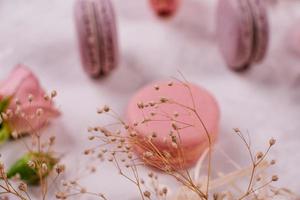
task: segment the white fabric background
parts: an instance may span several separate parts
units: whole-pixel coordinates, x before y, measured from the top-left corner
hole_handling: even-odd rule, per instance
[[[81,70],[73,18],[73,0],[0,0],[0,76],[2,80],[17,63],[23,63],[29,66],[37,75],[45,88],[58,90],[59,95],[56,101],[63,114],[47,132],[57,133],[60,146],[57,150],[66,154],[66,158],[69,168],[73,168],[83,161],[80,156],[84,146],[89,144],[85,139],[87,126],[105,122],[96,114],[96,108],[104,104],[109,104],[117,111],[122,114],[131,95],[139,88],[150,81],[178,75],[178,69],[191,81],[199,84],[210,90],[218,100],[222,111],[221,130],[219,145],[236,160],[245,163],[248,159],[241,143],[232,133],[232,128],[237,127],[250,133],[253,144],[257,150],[262,150],[269,138],[274,137],[278,140],[278,144],[271,153],[271,158],[278,160],[278,165],[272,170],[280,176],[279,185],[288,186],[296,192],[300,192],[299,170],[300,158],[299,150],[300,142],[300,57],[292,53],[286,45],[291,39],[286,35],[290,29],[300,19],[300,2],[283,0],[280,6],[269,8],[271,25],[271,41],[268,55],[263,63],[244,73],[235,73],[227,69],[217,49],[214,33],[214,11],[216,0],[185,0],[177,16],[170,20],[160,20],[153,15],[146,0],[113,0],[117,16],[120,47],[120,66],[110,76],[101,80],[92,80]],[[112,199],[136,199],[137,194],[134,187],[117,175],[116,171],[112,166],[101,167],[97,177],[88,178],[87,184],[90,188],[107,194]],[[0,147],[7,163],[11,163],[21,152],[21,144],[17,142]],[[222,167],[228,165],[224,159],[216,161]],[[166,179],[166,184],[172,180]]]

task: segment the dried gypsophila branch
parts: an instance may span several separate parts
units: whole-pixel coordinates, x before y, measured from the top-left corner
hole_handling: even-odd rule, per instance
[[[238,169],[231,173],[225,174],[219,173],[220,177],[215,179],[211,181],[211,185],[210,190],[215,190],[221,187],[225,188],[223,192],[213,193],[214,200],[221,200],[225,199],[230,200],[238,200],[245,199],[258,200],[256,199],[265,200],[271,200],[277,196],[281,196],[287,199],[295,199],[296,195],[289,190],[285,188],[276,188],[270,184],[278,180],[278,176],[274,174],[271,178],[265,175],[264,171],[276,163],[275,160],[267,161],[266,158],[269,151],[272,146],[275,145],[275,139],[270,139],[267,150],[263,153],[259,151],[254,158],[251,148],[250,142],[247,141],[244,136],[239,129],[234,129],[237,134],[241,139],[245,145],[250,156],[251,160],[251,165],[245,168],[237,167]],[[190,200],[198,200],[197,196],[193,195],[190,191],[183,187],[179,192],[175,198],[175,200],[184,198]],[[241,178],[244,182],[248,177],[250,180],[247,186],[247,190],[243,191],[241,187],[240,188],[238,182]],[[234,166],[238,166],[234,161],[230,160],[229,156],[225,155],[227,159],[228,159],[232,162]],[[198,165],[195,170],[197,175],[200,168],[201,170],[201,165]],[[198,182],[202,182],[199,178],[194,178]],[[230,190],[231,188],[235,190],[235,193]]]
[[[200,190],[198,186],[194,184],[189,172],[189,171],[184,168],[185,164],[185,159],[181,145],[180,130],[194,125],[175,119],[179,115],[170,116],[162,112],[153,114],[156,115],[161,115],[168,118],[173,128],[170,135],[171,146],[174,150],[171,152],[159,150],[153,141],[154,141],[156,137],[155,132],[150,138],[142,138],[137,135],[135,130],[138,125],[150,122],[155,120],[146,117],[132,126],[127,124],[112,110],[107,105],[98,111],[99,114],[104,113],[113,117],[117,122],[108,125],[121,125],[122,130],[112,131],[106,128],[107,126],[90,128],[89,131],[99,132],[101,134],[91,136],[90,139],[98,139],[104,143],[94,148],[86,150],[86,154],[93,153],[98,148],[104,146],[114,146],[111,151],[113,159],[108,159],[115,162],[118,169],[120,172],[120,166],[115,158],[117,153],[118,155],[122,154],[129,159],[129,163],[124,166],[132,169],[135,167],[146,164],[159,169],[175,178],[178,181],[198,194],[201,199],[208,199],[209,182],[210,178],[207,179],[207,188],[204,190]],[[211,156],[212,142],[208,131],[195,107],[195,103],[193,95],[187,81],[181,82],[186,88],[192,100],[193,104],[191,107],[182,104],[173,100],[162,97],[158,102],[153,101],[148,103],[141,103],[137,105],[141,110],[145,107],[152,107],[156,109],[162,104],[175,104],[190,113],[194,114],[202,125],[205,130],[208,142],[209,150],[208,175],[206,176],[210,177],[211,171]],[[139,159],[135,157],[132,148],[140,148],[145,152],[141,159],[142,163],[135,163]],[[126,176],[126,178],[138,186],[140,193],[142,193],[139,185],[139,181],[134,181]],[[159,86],[155,86],[154,90],[159,90]],[[172,88],[172,81],[167,85]],[[126,162],[126,159],[122,158],[121,162]],[[159,121],[156,118],[155,121]],[[178,165],[180,166],[178,170]],[[143,195],[141,195],[143,200]]]
[[[107,105],[97,111],[100,114],[106,114],[117,120],[109,125],[90,128],[88,131],[92,133],[88,140],[93,140],[97,139],[102,142],[95,147],[87,149],[85,152],[86,155],[93,155],[98,149],[103,148],[97,156],[103,159],[103,156],[109,154],[108,161],[113,162],[121,175],[137,186],[142,199],[146,198],[150,199],[151,193],[147,190],[142,193],[141,181],[138,175],[138,167],[146,164],[159,169],[173,177],[197,197],[197,199],[210,199],[208,195],[216,184],[222,182],[221,179],[211,180],[211,153],[212,147],[208,132],[207,133],[210,145],[208,151],[209,158],[208,167],[208,173],[205,180],[206,183],[201,185],[191,178],[190,173],[182,167],[178,170],[169,160],[177,160],[180,166],[184,166],[184,157],[182,153],[180,140],[179,125],[188,125],[184,122],[181,122],[175,119],[178,114],[174,116],[168,116],[174,130],[170,136],[172,142],[172,146],[178,151],[172,153],[159,150],[153,141],[156,137],[154,132],[150,138],[142,138],[138,137],[135,131],[136,127],[140,124],[151,122],[152,118],[143,118],[140,122],[136,122],[133,126],[129,125]],[[210,197],[215,200],[233,197],[232,198],[241,200],[253,196],[257,197],[257,192],[269,186],[274,195],[276,190],[269,183],[279,180],[276,174],[264,184],[254,188],[254,180],[256,172],[258,170],[266,167],[266,163],[265,159],[270,149],[275,143],[274,139],[269,140],[269,147],[265,153],[259,153],[254,158],[250,145],[238,129],[234,129],[245,144],[250,154],[252,163],[249,183],[246,192],[241,193],[239,197],[235,197],[230,193],[226,195],[225,193],[215,193]],[[169,103],[175,104],[197,114],[195,109],[163,97],[158,102],[140,103],[137,105],[141,110],[145,107],[152,107],[157,109],[160,104]],[[140,159],[134,156],[133,147],[141,148],[145,152]],[[133,178],[123,172],[123,167],[131,169],[134,176]],[[223,180],[229,177],[235,179],[235,174],[228,174],[228,176],[223,175]],[[191,99],[193,95],[186,82],[181,82],[190,92]],[[121,130],[111,130],[111,127],[121,125]],[[231,180],[224,185],[229,188],[234,180]],[[237,174],[244,173],[248,174],[248,170],[237,172]],[[159,90],[160,86],[155,86],[154,90]],[[198,118],[205,128],[205,126],[200,117]],[[270,164],[275,164],[275,161],[271,161]],[[166,117],[165,113],[159,113],[165,116]],[[168,86],[172,86],[171,82]],[[158,200],[161,197],[157,196]],[[109,146],[108,149],[104,147]]]
[[[65,166],[58,163],[58,159],[52,158],[54,154],[53,149],[56,137],[52,136],[44,142],[39,131],[31,126],[31,121],[36,120],[38,124],[40,119],[44,114],[43,109],[38,107],[30,112],[23,112],[21,107],[22,103],[17,98],[15,101],[15,110],[8,109],[1,112],[1,123],[8,121],[13,118],[18,118],[29,127],[31,127],[31,143],[29,144],[23,139],[24,133],[20,130],[14,130],[11,135],[15,139],[20,138],[22,142],[27,149],[27,153],[10,168],[7,173],[3,164],[2,163],[0,173],[1,177],[0,186],[0,194],[1,198],[8,198],[8,196],[14,196],[22,200],[30,200],[32,198],[28,192],[28,184],[40,184],[40,198],[44,200],[47,198],[48,190],[54,185],[58,178],[65,170]],[[50,95],[44,95],[44,101],[46,102],[53,101],[57,94],[57,91],[52,91]],[[35,97],[29,93],[27,103],[33,104]],[[54,167],[56,173],[52,181],[49,176],[49,174]],[[51,181],[49,185],[47,178]],[[14,123],[9,125],[14,127]]]

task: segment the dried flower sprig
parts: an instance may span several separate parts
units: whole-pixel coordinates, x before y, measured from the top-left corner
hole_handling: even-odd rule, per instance
[[[59,164],[59,159],[54,151],[53,147],[55,143],[56,137],[52,136],[44,141],[41,134],[38,129],[32,128],[30,136],[30,143],[22,137],[24,132],[14,131],[12,135],[13,139],[19,138],[26,148],[27,152],[9,168],[5,168],[4,164],[1,164],[0,176],[0,196],[15,196],[22,200],[30,200],[31,198],[28,192],[28,185],[39,185],[41,193],[40,198],[44,200],[47,198],[49,189],[53,186],[58,177],[66,170],[64,165]],[[47,123],[48,116],[43,116],[46,114],[42,107],[37,107],[29,112],[22,112],[21,104],[19,100],[15,100],[15,106],[11,106],[11,109],[2,111],[1,114],[3,124],[13,118],[17,118],[22,121],[22,124],[26,123],[25,127],[32,127],[31,121],[35,120],[35,126],[39,123]],[[57,93],[56,91],[52,91],[50,95],[44,95],[43,101],[47,102],[52,101],[56,97]],[[29,104],[35,104],[35,96],[29,93],[27,100]],[[54,170],[55,168],[54,179],[51,181],[50,175]],[[27,104],[27,101],[22,103]]]
[[[252,151],[251,146],[239,129],[235,129],[236,134],[241,138],[249,153],[251,160],[251,167],[240,169],[229,174],[221,175],[223,177],[213,178],[211,173],[212,169],[212,146],[213,142],[205,125],[199,114],[195,108],[195,103],[193,95],[187,81],[178,81],[185,86],[193,102],[193,106],[185,105],[174,100],[163,97],[158,101],[144,102],[138,103],[138,107],[142,113],[144,108],[152,108],[151,116],[147,116],[133,124],[126,123],[116,112],[106,105],[97,111],[98,114],[104,114],[111,117],[115,120],[113,123],[102,126],[91,127],[87,130],[90,132],[89,140],[98,141],[97,145],[84,151],[85,154],[105,160],[114,164],[120,175],[134,184],[137,188],[142,200],[151,199],[152,194],[150,190],[142,184],[144,182],[139,173],[139,168],[147,165],[159,169],[174,178],[185,187],[184,193],[192,193],[192,199],[205,200],[214,199],[212,200],[233,199],[237,200],[248,199],[257,199],[268,191],[267,194],[277,195],[283,193],[278,191],[289,191],[286,189],[276,189],[270,183],[278,181],[278,175],[273,175],[270,179],[266,178],[264,174],[259,172],[276,163],[274,160],[268,162],[266,158],[271,148],[276,143],[276,139],[270,139],[268,147],[265,152],[258,152],[255,156]],[[163,104],[175,104],[186,110],[187,113],[191,113],[195,115],[206,131],[208,147],[206,154],[208,166],[206,175],[200,181],[193,179],[189,170],[185,169],[185,155],[181,145],[180,130],[194,125],[178,120],[178,113],[171,115],[160,111],[159,106]],[[170,132],[170,149],[166,150],[162,150],[154,143],[157,136],[155,132],[148,137],[142,137],[138,135],[136,130],[139,125],[159,120],[151,117],[159,115],[163,116],[165,121],[169,122],[172,128]],[[245,181],[245,177],[249,177],[247,187],[245,191],[239,188],[240,193],[236,194],[228,191],[232,188],[237,188],[236,183],[241,177]],[[141,149],[142,155],[137,156],[134,149]],[[157,199],[161,198],[157,192],[153,192]],[[225,187],[224,191],[215,192],[221,187]],[[160,85],[154,87],[155,90],[160,90]],[[172,87],[173,83],[169,82],[168,87]],[[261,199],[265,199],[270,199],[265,197]],[[182,195],[179,199],[183,199]]]

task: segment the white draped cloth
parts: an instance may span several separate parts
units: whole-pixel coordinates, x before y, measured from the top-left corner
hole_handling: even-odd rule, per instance
[[[244,147],[241,142],[233,133],[232,129],[237,127],[250,134],[253,146],[257,151],[265,150],[269,138],[274,137],[278,142],[268,157],[278,160],[277,166],[272,168],[272,173],[278,174],[280,179],[277,185],[289,187],[299,193],[300,183],[299,179],[300,149],[300,56],[291,51],[289,32],[292,26],[300,20],[300,2],[282,0],[279,6],[269,6],[269,15],[271,27],[271,36],[268,54],[265,60],[244,73],[234,73],[226,67],[217,47],[215,35],[215,12],[216,0],[184,0],[181,8],[174,18],[167,20],[161,20],[154,16],[146,0],[112,0],[116,11],[120,51],[120,66],[108,77],[98,80],[92,80],[83,71],[81,67],[73,18],[73,0],[0,0],[0,79],[4,78],[18,62],[29,66],[39,78],[43,86],[49,90],[55,89],[59,92],[56,102],[63,114],[46,132],[57,134],[58,146],[56,150],[64,154],[63,160],[70,170],[85,165],[85,159],[82,159],[82,152],[90,143],[87,139],[87,126],[107,123],[95,113],[98,106],[108,104],[123,115],[130,98],[138,88],[154,80],[175,76],[179,77],[178,70],[184,74],[189,81],[194,82],[210,90],[218,100],[221,110],[220,138],[218,146],[244,167],[249,161]],[[112,165],[104,164],[96,174],[86,178],[84,182],[90,190],[105,193],[112,200],[122,199],[127,200],[138,199],[136,188],[120,176]],[[13,142],[0,147],[0,151],[7,164],[11,163],[21,155],[24,148],[20,142]],[[174,180],[162,176],[161,182],[171,186],[171,190],[175,193]],[[231,165],[224,159],[216,159],[215,164],[224,169]]]

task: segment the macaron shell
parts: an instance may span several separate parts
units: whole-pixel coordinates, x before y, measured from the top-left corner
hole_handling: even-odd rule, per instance
[[[115,14],[111,3],[110,0],[103,0],[101,1],[97,1],[98,9],[98,13],[102,13],[103,14],[99,16],[99,23],[98,28],[99,34],[101,31],[101,33],[105,39],[103,42],[104,47],[105,51],[102,55],[103,57],[100,59],[103,60],[103,70],[105,74],[111,71],[112,69],[116,67],[118,61],[117,60],[118,55],[117,38],[116,23]]]
[[[82,63],[85,70],[90,76],[95,77],[109,73],[117,64],[117,36],[116,31],[115,18],[111,3],[109,0],[77,0],[75,4],[75,15],[76,25],[78,33],[79,43]]]
[[[300,25],[299,27],[300,22],[299,20],[295,23],[293,23],[291,27],[287,32],[285,38],[286,36],[286,41],[289,41],[286,44],[286,46],[289,51],[297,56],[299,56],[300,54]]]
[[[235,70],[239,70],[244,68],[247,66],[251,56],[253,41],[253,19],[250,8],[246,0],[219,0],[218,4],[217,13],[217,36],[219,43],[220,49],[228,66]]]
[[[189,90],[181,83],[176,83],[172,86],[168,86],[167,82],[157,82],[156,85],[161,85],[160,91],[157,91],[153,88],[155,84],[151,84],[143,88],[130,100],[127,111],[127,116],[128,122],[132,124],[137,121],[141,121],[146,117],[151,117],[151,112],[156,111],[154,107],[149,107],[142,110],[137,107],[138,102],[148,102],[152,101],[159,102],[160,98],[163,96],[190,107],[193,107],[193,101],[189,93]],[[214,98],[207,90],[192,84],[190,86],[196,106],[196,109],[203,121],[209,133],[215,136],[218,132],[219,119],[220,115],[218,104]],[[196,145],[207,139],[205,134],[205,130],[197,117],[189,112],[187,109],[177,105],[167,103],[169,104],[163,104],[159,106],[163,111],[163,113],[172,116],[176,112],[180,113],[177,120],[193,124],[196,128],[192,127],[186,128],[181,131],[183,145]],[[158,123],[155,121],[139,125],[136,129],[142,136],[150,136],[152,131],[157,132],[159,141],[163,142],[164,138],[168,137],[169,133],[172,129],[170,121],[160,122]],[[155,119],[167,119],[166,117],[158,115],[153,118]],[[156,112],[161,112],[159,108]]]
[[[95,27],[95,25],[91,25],[92,22],[88,13],[88,2],[83,0],[78,0],[75,4],[75,19],[78,36],[80,49],[81,58],[82,64],[84,68],[85,71],[92,76],[98,76],[101,72],[101,68],[97,67],[100,65],[96,55],[97,53],[93,44],[95,39],[93,36],[95,35],[95,31],[93,27]]]
[[[265,56],[267,51],[269,38],[269,25],[267,13],[266,4],[264,1],[258,0],[248,0],[251,7],[252,12],[254,21],[255,31],[254,36],[253,53],[252,58],[253,56],[252,62],[256,63],[261,61]]]
[[[146,86],[136,93],[130,101],[127,110],[127,121],[134,129],[141,140],[148,138],[155,132],[157,136],[153,140],[153,144],[162,151],[165,150],[172,154],[178,153],[177,149],[172,148],[171,143],[170,133],[172,129],[172,122],[168,116],[174,116],[175,112],[179,114],[175,119],[180,129],[179,133],[180,137],[180,146],[183,150],[184,156],[186,160],[186,166],[196,161],[203,152],[205,148],[208,148],[208,139],[205,128],[206,128],[213,144],[216,141],[219,130],[219,123],[220,113],[218,105],[213,96],[206,90],[190,83],[189,85],[191,92],[183,83],[177,82],[170,86],[168,86],[168,82],[164,81],[160,81]],[[166,103],[160,104],[157,108],[150,106],[141,109],[136,105],[140,102],[147,104],[150,102],[160,102],[161,97],[164,97],[174,102],[180,103],[185,106],[179,106],[177,103]],[[193,104],[195,104],[195,109],[199,115],[200,119],[184,105],[193,108]],[[134,128],[133,123],[140,122],[146,118],[151,118],[151,121],[144,123],[138,123],[140,124]],[[137,147],[138,154],[142,154],[144,150]],[[160,88],[158,91],[154,89],[154,85],[158,85]],[[152,111],[156,113],[154,116],[151,115]],[[177,163],[176,159],[171,162]],[[204,129],[201,119],[205,126]]]

